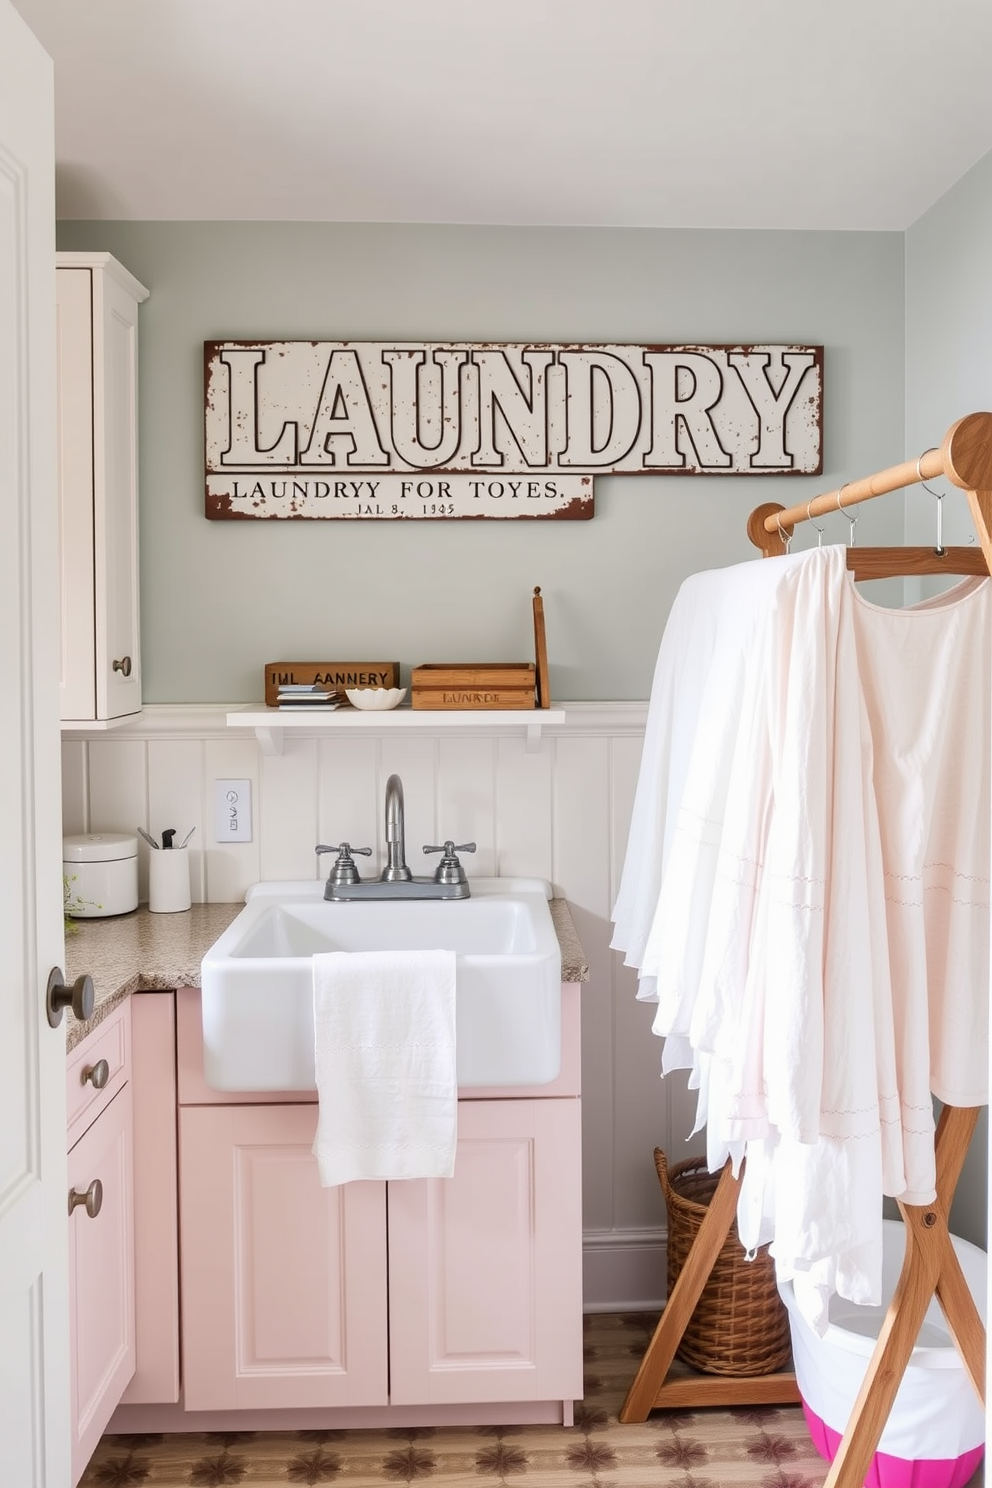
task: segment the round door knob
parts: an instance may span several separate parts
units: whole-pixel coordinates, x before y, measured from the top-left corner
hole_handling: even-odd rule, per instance
[[[94,1009],[95,995],[92,978],[85,974],[77,977],[71,988],[67,987],[61,969],[55,966],[50,973],[46,991],[46,1008],[48,1020],[52,1027],[57,1027],[61,1022],[64,1008],[70,1007],[78,1021],[85,1021],[91,1017]]]
[[[113,659],[112,668],[115,673],[120,672],[124,678],[129,678],[131,674],[132,666],[131,656],[125,655],[122,659]]]
[[[81,1083],[89,1082],[97,1090],[101,1090],[107,1085],[109,1077],[109,1062],[105,1059],[100,1059],[95,1065],[84,1067],[81,1077]]]
[[[102,1208],[103,1193],[102,1182],[98,1179],[94,1179],[84,1193],[71,1188],[68,1198],[68,1211],[70,1216],[76,1207],[83,1206],[88,1217],[96,1218]]]

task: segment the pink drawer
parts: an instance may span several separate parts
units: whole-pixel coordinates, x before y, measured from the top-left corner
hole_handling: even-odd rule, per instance
[[[81,1135],[114,1097],[128,1078],[130,1066],[130,998],[126,1000],[74,1048],[68,1057],[66,1069],[67,1089],[67,1143],[70,1150]],[[93,1072],[97,1071],[98,1080],[102,1061],[107,1065],[107,1079],[99,1088],[93,1083]]]

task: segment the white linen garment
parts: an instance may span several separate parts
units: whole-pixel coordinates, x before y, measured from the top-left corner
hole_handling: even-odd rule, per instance
[[[677,627],[662,645],[621,892],[614,938],[659,1004],[653,1030],[666,1038],[663,1068],[691,1067],[700,1092],[697,1127],[706,1121],[709,1166],[749,1155],[737,1220],[747,1245],[771,1241],[781,1277],[808,1271],[820,1326],[831,1290],[858,1302],[876,1302],[880,1292],[882,1192],[919,1204],[934,1198],[932,1092],[956,1104],[981,1104],[987,1097],[987,1057],[991,583],[979,579],[909,610],[891,611],[864,601],[847,570],[845,549],[832,546],[782,560],[761,560],[689,582],[672,612]],[[685,707],[674,649],[708,605],[700,645],[692,647]],[[635,813],[645,801],[653,808],[647,822]]]
[[[705,779],[722,769],[721,750],[731,746],[745,660],[760,649],[759,633],[767,621],[773,593],[785,574],[803,560],[789,556],[691,575],[680,588],[666,624],[656,665],[646,723],[643,762],[638,779],[621,882],[614,909],[612,946],[625,952],[625,963],[641,971],[645,947],[690,769]],[[654,1001],[653,982],[642,976],[638,997]],[[706,751],[706,764],[700,763],[700,750]],[[685,811],[692,817],[691,801]]]
[[[313,1146],[323,1187],[359,1179],[392,1179],[451,1176],[454,1169],[457,1109],[455,1026],[455,955],[445,950],[334,952],[313,955],[315,1067],[319,1106],[318,1127]]]

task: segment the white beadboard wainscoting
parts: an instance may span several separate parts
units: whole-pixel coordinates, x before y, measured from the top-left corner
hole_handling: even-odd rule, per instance
[[[228,706],[151,706],[115,730],[67,735],[63,739],[64,832],[175,828],[181,838],[194,826],[190,847],[194,901],[239,901],[252,882],[322,877],[314,849],[317,842],[373,847],[361,870],[378,871],[384,865],[384,786],[390,773],[399,773],[405,790],[407,860],[415,866],[425,843],[476,841],[479,851],[465,860],[470,875],[541,876],[567,900],[591,970],[583,995],[583,1088],[585,1299],[588,1310],[631,1310],[659,1305],[665,1294],[665,1213],[654,1167],[653,1148],[661,1145],[675,1161],[700,1149],[686,1144],[695,1105],[682,1076],[659,1078],[661,1043],[650,1032],[652,1008],[635,1000],[636,978],[610,948],[612,907],[621,873],[648,709],[645,703],[563,703],[564,721],[546,728],[538,748],[528,751],[524,725],[492,728],[481,714],[455,726],[372,729],[334,733],[333,715],[309,729],[287,730],[282,754],[264,754],[252,730],[227,726]],[[214,781],[248,778],[252,792],[253,833],[251,842],[219,845],[214,840]],[[139,840],[141,899],[147,898],[147,847]]]

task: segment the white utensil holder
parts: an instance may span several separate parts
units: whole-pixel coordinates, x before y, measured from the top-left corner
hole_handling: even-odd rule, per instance
[[[191,906],[189,848],[174,848],[152,851],[149,855],[149,896],[148,907],[151,912],[173,913],[188,910]]]

